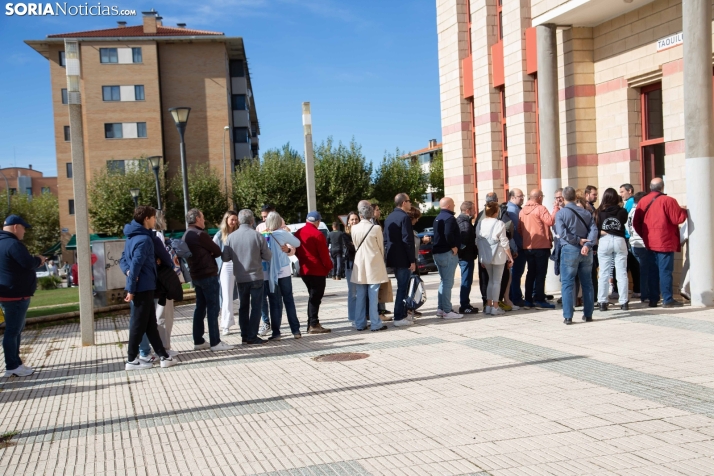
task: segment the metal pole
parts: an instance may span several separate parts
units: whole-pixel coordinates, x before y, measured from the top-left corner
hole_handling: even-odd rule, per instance
[[[714,251],[711,246],[711,238],[714,234],[714,206],[708,197],[714,178],[714,142],[712,138],[714,131],[714,113],[712,109],[712,67],[711,63],[712,31],[712,2],[697,0],[683,0],[682,7],[683,33],[684,37],[683,54],[685,155],[686,159],[686,194],[689,211],[688,228],[689,235],[687,248],[690,259],[690,279],[691,303],[693,307],[714,306]]]
[[[160,194],[160,189],[159,172],[158,174],[159,169],[158,167],[154,167],[153,170],[155,178],[156,189],[157,197],[157,208],[161,210],[162,210],[162,206]]]
[[[184,136],[185,124],[177,126],[179,130],[181,142],[180,143],[181,168],[182,172],[183,194],[184,208],[184,217],[186,221],[186,215],[187,215],[190,208],[189,193],[187,174],[187,169]],[[188,229],[188,223],[189,222],[185,221],[186,229]]]
[[[135,209],[138,208],[138,197],[132,197],[134,202]]]
[[[11,197],[10,192],[9,183],[6,177],[2,171],[0,171],[0,174],[4,180],[6,184],[6,188],[8,205],[7,215],[5,216],[9,216],[11,213]]]
[[[87,192],[87,178],[85,166],[83,133],[82,110],[79,85],[80,77],[80,56],[78,41],[65,40],[66,75],[67,75],[70,130],[75,211],[76,249],[79,283],[80,324],[82,345],[94,345],[94,322],[91,255]]]
[[[228,198],[228,184],[227,165],[226,161],[225,144],[225,134],[228,130],[228,126],[227,125],[224,129],[223,140],[223,154],[224,176],[224,187],[227,200]],[[230,204],[230,200],[228,200],[229,202]]]
[[[306,173],[307,200],[308,202],[308,212],[317,210],[316,199],[314,165],[313,148],[311,118],[311,108],[309,102],[302,102],[302,115],[304,130],[305,153]]]

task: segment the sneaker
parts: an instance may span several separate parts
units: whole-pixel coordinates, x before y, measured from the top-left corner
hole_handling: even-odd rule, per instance
[[[683,307],[683,303],[681,302],[676,300],[672,300],[672,301],[664,303],[662,307],[665,308],[676,308]]]
[[[564,318],[564,324],[569,325],[573,324],[572,323],[572,318]]]
[[[258,335],[261,336],[265,336],[271,333],[271,329],[270,325],[263,322],[262,322],[259,329]]]
[[[521,308],[525,308],[525,301],[523,300],[519,300],[517,301],[513,301],[512,305],[515,305]]]
[[[546,300],[548,300],[549,301],[554,299],[554,296],[552,295],[548,295],[550,294],[546,295]]]
[[[377,329],[370,329],[372,333],[373,332],[382,331],[387,329],[388,327],[385,325],[383,325],[383,326]]]
[[[535,307],[533,303],[529,301],[523,301],[523,305],[521,305],[522,308],[527,309],[532,309]]]
[[[535,306],[536,309],[540,309],[547,310],[555,309],[555,305],[551,304],[547,302],[534,302]]]
[[[503,301],[499,301],[498,306],[502,310],[510,312],[512,310],[512,306],[510,306]]]
[[[281,340],[281,335],[277,334],[279,335],[273,335],[267,339],[270,341],[277,341]]]
[[[583,315],[582,320],[586,322],[591,322],[593,321],[593,317],[592,316],[588,317]]]
[[[194,350],[203,350],[211,348],[209,342],[205,341],[204,342],[204,343],[196,345],[194,345]]]
[[[147,356],[141,356],[141,355],[138,357],[140,361],[147,363],[151,363],[152,364],[158,360],[158,359],[157,355],[151,354]]]
[[[178,355],[179,353],[179,352],[174,350],[168,349],[166,349],[166,351],[169,355],[170,357],[174,357]]]
[[[556,304],[562,304],[562,297],[560,298],[558,298],[556,302],[558,303]]]
[[[468,307],[460,307],[459,309],[459,313],[462,314],[474,314],[478,313],[478,308],[469,305]]]
[[[691,297],[690,294],[685,291],[681,290],[683,291],[680,291],[680,294],[685,300],[690,301],[691,301]]]
[[[127,361],[125,366],[125,370],[129,371],[134,370],[140,370],[151,369],[154,365],[151,363],[144,362],[137,358],[135,358],[134,361]],[[7,376],[7,371],[6,374]]]
[[[484,309],[484,314],[490,315],[493,309],[494,308],[490,306],[486,306]]]
[[[300,339],[302,337],[301,333],[297,333],[293,334],[294,339]]]
[[[224,336],[230,335],[230,333],[231,333],[229,328],[223,328],[221,332],[221,335]]]
[[[452,310],[452,311],[442,316],[443,319],[459,319],[464,317],[463,314],[461,314],[457,313]]]
[[[178,362],[178,360],[174,359],[171,357],[166,358],[162,357],[160,361],[160,364],[161,368],[167,368],[176,365]]]
[[[4,375],[4,377],[10,377],[13,375],[20,377],[30,376],[35,370],[22,364],[16,368],[12,370],[7,370]]]
[[[393,322],[394,327],[409,326],[414,324],[413,321],[412,321],[405,319],[401,319],[403,320],[397,320]]]
[[[446,313],[443,310],[439,309],[437,309],[436,314],[437,317],[444,317],[442,316]]]
[[[330,333],[331,329],[326,328],[322,327],[319,323],[315,326],[309,327],[308,330],[308,334],[321,334]]]
[[[235,346],[227,344],[223,342],[220,342],[215,346],[210,347],[211,351],[223,351],[230,350],[234,349]]]
[[[520,307],[514,304],[514,305],[511,306],[512,310],[513,311],[517,311],[521,309]]]
[[[492,307],[491,311],[491,315],[496,316],[505,314],[505,311],[502,309],[498,307]]]
[[[415,317],[412,315],[407,314],[407,316],[405,316],[405,319],[407,319],[411,321],[411,322],[415,322]]]
[[[250,341],[245,341],[244,344],[247,345],[256,345],[265,344],[269,341],[259,338],[260,337],[256,337],[254,340]]]
[[[379,317],[382,322],[389,322],[394,320],[392,316],[389,316],[384,314],[380,314]]]

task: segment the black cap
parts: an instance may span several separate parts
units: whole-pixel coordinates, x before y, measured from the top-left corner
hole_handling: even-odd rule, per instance
[[[27,229],[31,228],[31,225],[26,222],[23,218],[18,215],[9,215],[5,220],[3,226],[22,225]]]

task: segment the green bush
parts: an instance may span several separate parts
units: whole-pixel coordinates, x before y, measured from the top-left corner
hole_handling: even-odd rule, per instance
[[[38,282],[39,288],[43,290],[47,290],[56,289],[62,280],[57,276],[48,276],[46,277],[39,278]]]

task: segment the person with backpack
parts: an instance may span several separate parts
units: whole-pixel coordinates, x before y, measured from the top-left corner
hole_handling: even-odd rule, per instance
[[[499,306],[499,296],[501,289],[501,282],[505,268],[513,266],[513,260],[510,249],[510,243],[506,233],[506,224],[497,218],[500,208],[497,202],[488,202],[484,210],[484,217],[478,224],[476,230],[476,240],[478,248],[479,266],[484,269],[488,275],[489,280],[487,288],[485,314],[498,315],[506,313]]]

